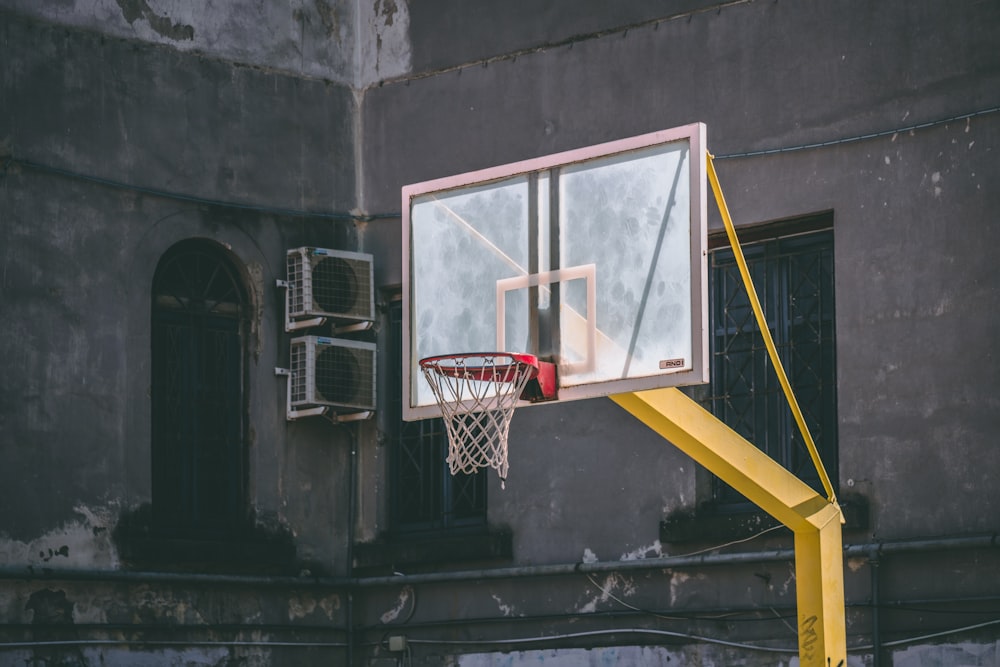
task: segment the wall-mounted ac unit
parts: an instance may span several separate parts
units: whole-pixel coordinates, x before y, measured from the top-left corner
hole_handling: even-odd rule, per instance
[[[285,327],[287,332],[320,325],[328,318],[340,323],[351,323],[347,327],[335,328],[335,332],[368,327],[375,318],[374,295],[373,256],[368,254],[312,247],[301,247],[287,251],[287,279],[283,286],[287,287]]]
[[[336,416],[339,420],[368,417],[376,405],[376,346],[372,343],[315,336],[302,336],[291,340],[288,397],[288,418],[293,419],[302,416],[319,415]]]

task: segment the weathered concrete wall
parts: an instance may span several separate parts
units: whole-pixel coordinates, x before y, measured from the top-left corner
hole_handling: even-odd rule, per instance
[[[348,87],[62,26],[0,11],[0,140],[3,169],[0,178],[0,356],[7,380],[0,387],[0,567],[5,577],[0,600],[4,644],[0,662],[43,662],[47,664],[303,664],[344,660],[342,591],[274,584],[266,578],[220,586],[217,579],[106,578],[127,568],[118,533],[123,517],[140,514],[151,500],[150,419],[150,323],[152,276],[159,258],[177,241],[192,238],[209,239],[227,249],[243,272],[252,310],[247,374],[249,493],[259,536],[290,535],[295,559],[284,571],[337,574],[347,572],[349,433],[322,423],[287,424],[284,414],[285,384],[273,370],[288,363],[278,278],[284,278],[285,249],[302,245],[355,248],[357,240],[347,212],[355,206],[355,97]],[[125,624],[139,643],[114,633]],[[84,643],[61,647],[50,642],[85,639]],[[42,572],[78,572],[66,580]],[[283,648],[292,639],[312,646]]]
[[[211,583],[150,581],[142,582],[51,581],[30,583],[8,582],[0,589],[0,607],[4,614],[4,645],[0,647],[0,664],[121,665],[201,665],[336,664],[344,659],[342,628],[346,609],[343,592],[331,589],[283,587]],[[132,633],[119,634],[115,629],[127,628],[146,634],[146,641],[131,641]],[[66,647],[57,643],[94,636],[96,628],[101,638]],[[10,645],[31,637],[31,645]],[[186,647],[179,639],[194,642]]]
[[[6,465],[0,474],[7,501],[0,505],[2,531],[12,542],[3,549],[17,562],[103,567],[118,565],[107,535],[116,514],[149,501],[149,328],[151,279],[158,260],[169,246],[185,238],[209,238],[227,247],[245,270],[254,310],[249,390],[252,494],[260,515],[276,517],[301,535],[304,559],[342,568],[347,516],[346,484],[327,485],[347,470],[345,448],[332,445],[346,436],[311,425],[285,425],[283,384],[274,377],[273,367],[288,362],[275,279],[284,277],[284,249],[304,244],[354,248],[354,228],[341,212],[354,208],[354,96],[347,88],[48,25],[4,13],[2,28],[4,103],[0,119],[6,163],[2,186],[3,333],[0,348],[10,381],[3,384],[2,408]],[[292,210],[315,210],[335,217],[286,216]],[[287,500],[307,488],[309,503]]]
[[[715,0],[676,0],[667,4],[653,0],[635,0],[625,3],[607,3],[591,2],[584,5],[572,0],[555,0],[541,4],[527,0],[514,0],[502,3],[481,3],[472,13],[461,0],[436,0],[432,2],[415,3],[410,10],[411,21],[410,40],[412,47],[412,72],[422,73],[464,66],[496,58],[506,58],[516,54],[529,54],[556,44],[567,44],[585,36],[597,37],[617,32],[630,26],[690,15],[719,5]]]
[[[999,194],[988,184],[997,177],[1000,7],[982,4],[918,3],[733,3],[671,19],[666,11],[629,2],[628,17],[603,14],[604,5],[564,12],[511,5],[471,16],[444,2],[410,7],[414,73],[366,91],[363,104],[365,211],[398,212],[401,185],[704,120],[731,211],[741,226],[832,210],[835,244],[837,306],[840,493],[861,495],[871,502],[869,527],[847,531],[846,542],[997,532],[1000,494],[991,480],[1000,463],[993,440],[1000,413],[995,396],[1000,380],[990,349],[999,327],[1000,284],[992,273]],[[531,565],[686,553],[693,545],[659,543],[657,520],[704,497],[706,482],[693,464],[604,400],[561,406],[539,406],[519,411],[511,425],[511,469],[506,491],[490,482],[490,522],[512,528],[516,564]],[[995,565],[995,553],[959,551],[938,588],[926,580],[947,559],[939,550],[884,559],[874,568],[866,557],[848,561],[848,601],[871,600],[881,583],[883,599],[900,610],[877,612],[852,606],[847,614],[852,645],[870,645],[878,613],[883,637],[902,640],[961,625],[958,618],[990,621],[985,605],[961,606],[957,598],[995,598],[999,591],[982,577]],[[676,600],[647,599],[657,587],[689,592],[685,603],[732,609],[762,583],[775,609],[792,601],[794,577],[776,567],[745,572],[729,567],[685,573],[684,584],[609,582],[608,592],[638,608],[672,608]],[[481,615],[569,613],[584,602],[548,580],[528,593],[501,584],[468,586],[463,595],[480,596]],[[389,219],[370,222],[361,230],[362,246],[382,257],[380,282],[401,284],[399,224]],[[486,653],[462,658],[472,664],[587,663],[589,656],[567,650],[527,655]],[[990,665],[996,625],[959,634],[970,642],[953,650],[975,665]],[[925,644],[880,653],[884,663],[932,665],[941,654]],[[721,664],[785,664],[779,655],[725,655],[721,649],[703,658]],[[942,599],[934,619],[907,611],[905,600]],[[988,113],[911,131],[894,130],[980,111]],[[441,639],[450,635],[436,628],[412,628],[409,636]],[[822,147],[741,158],[746,153],[827,143]],[[757,550],[788,543],[779,534],[755,540]],[[505,627],[506,637],[533,636],[527,623]],[[709,635],[736,639],[745,627],[736,623]],[[419,647],[428,665],[447,647]],[[594,609],[625,611],[608,595]],[[851,660],[871,661],[871,654],[859,648]],[[453,652],[480,652],[471,641]],[[626,30],[601,30],[644,20]],[[722,224],[710,203],[713,229]]]
[[[151,46],[25,21],[8,14],[3,27],[6,87],[3,136],[16,157],[96,177],[204,198],[293,209],[328,211],[350,210],[354,196],[353,94],[344,87],[182,53],[166,47]]]
[[[366,209],[398,210],[401,185],[701,120],[707,122],[710,151],[719,156],[846,139],[994,107],[1000,76],[1000,53],[994,48],[1000,24],[998,7],[927,2],[915,4],[746,3],[470,66],[370,90],[364,100]],[[775,155],[718,160],[718,171],[737,224],[757,223],[832,209],[836,243],[841,474],[843,486],[876,498],[874,533],[885,537],[993,530],[1000,497],[986,477],[1000,462],[989,443],[999,413],[991,389],[1000,383],[996,365],[988,362],[1000,292],[989,267],[1000,230],[992,219],[999,195],[986,184],[994,170],[999,115],[993,114],[917,131]],[[523,523],[527,489],[550,487],[556,460],[568,467],[599,460],[624,465],[645,440],[610,408],[599,404],[561,408],[540,407],[522,411],[514,421],[512,485],[526,490],[503,494],[492,512]],[[639,505],[648,500],[660,510],[694,501],[688,483],[675,479],[673,453],[665,452],[648,478],[629,479]],[[400,242],[395,220],[368,224],[363,242],[389,258]],[[622,485],[605,463],[579,487],[591,485],[595,505],[621,496]],[[615,535],[620,514],[588,507],[593,533]],[[544,550],[556,560],[578,556],[585,544],[555,541]],[[930,483],[951,490],[931,509],[921,502]],[[495,43],[485,38],[468,60],[496,55]],[[673,488],[669,500],[652,501],[644,489]],[[386,283],[402,281],[396,265],[382,267]],[[567,448],[567,423],[583,433]],[[425,25],[420,9],[412,9],[413,26]],[[580,495],[555,496],[578,508]],[[415,55],[428,37],[413,36]],[[497,17],[491,32],[506,35]]]
[[[360,89],[374,81],[404,73],[409,67],[407,4],[393,0],[362,4],[354,0],[294,0],[290,2],[251,0],[228,0],[220,5],[169,0],[98,0],[92,3],[73,0],[2,0],[0,6],[60,24],[84,28],[112,36],[165,45],[175,50],[199,54],[268,69],[283,70]]]
[[[396,664],[384,641],[391,633],[410,637],[415,665],[588,664],[612,659],[785,666],[791,656],[705,641],[793,643],[795,580],[786,533],[777,530],[742,545],[660,543],[659,521],[705,497],[706,480],[693,463],[606,400],[523,409],[514,418],[507,490],[490,477],[489,519],[514,534],[511,562],[443,563],[384,581],[229,579],[126,578],[113,533],[120,516],[150,502],[149,295],[155,262],[177,240],[205,237],[225,246],[244,270],[254,308],[249,376],[250,494],[259,520],[291,534],[301,569],[338,576],[348,574],[351,450],[361,459],[355,536],[368,542],[387,530],[386,444],[376,421],[353,428],[284,420],[285,385],[272,370],[288,361],[279,300],[285,248],[309,244],[373,252],[379,289],[400,285],[399,189],[403,184],[703,120],[732,212],[740,225],[833,211],[836,265],[841,493],[859,493],[871,502],[871,526],[846,533],[847,543],[871,544],[845,563],[852,665],[871,664],[874,627],[899,644],[881,654],[896,665],[995,663],[996,624],[967,628],[942,648],[913,638],[994,620],[1000,557],[994,543],[949,541],[896,553],[882,541],[998,532],[997,367],[991,351],[999,325],[1000,285],[994,274],[1000,112],[1000,7],[992,3],[902,2],[679,2],[664,10],[658,3],[498,3],[472,11],[459,2],[237,3],[195,10],[179,2],[2,0],[0,35],[0,355],[6,380],[0,388],[0,615],[7,641],[32,638],[37,644],[0,653],[0,659],[98,663],[320,664]],[[532,566],[644,560],[649,568],[539,577]],[[703,550],[748,553],[748,562],[679,567],[651,559]],[[858,141],[840,141],[992,108],[984,115]],[[55,650],[45,640],[97,638],[118,643]],[[497,575],[447,578],[454,568],[510,568]],[[821,141],[824,147],[737,158],[747,151],[794,148]],[[139,649],[152,639],[208,643]],[[314,648],[259,646],[258,642],[316,642]],[[354,220],[350,211],[388,216]]]

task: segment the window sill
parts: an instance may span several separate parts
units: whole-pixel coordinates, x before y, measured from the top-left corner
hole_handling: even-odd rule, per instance
[[[113,534],[119,556],[125,568],[169,572],[194,572],[242,574],[297,574],[296,548],[290,533],[277,524],[269,527],[259,522],[222,533],[193,534],[176,532],[168,533],[152,525],[150,505],[144,505],[121,516]]]
[[[480,563],[490,561],[508,561],[513,557],[512,534],[504,530],[492,530],[485,532],[468,533],[464,532],[438,532],[433,534],[405,535],[382,538],[374,542],[357,544],[354,549],[354,569],[371,575],[381,571],[388,573],[403,570],[410,572],[432,570],[444,566],[454,566],[464,563]]]
[[[750,506],[745,510],[723,511],[707,505],[694,512],[677,512],[660,522],[660,541],[666,543],[705,542],[720,542],[744,539],[779,525],[777,520],[755,507]],[[848,498],[838,498],[845,517],[844,530],[863,530],[868,528],[869,507],[867,499],[862,496],[852,496]]]
[[[294,573],[295,549],[290,542],[233,538],[229,539],[175,538],[144,536],[132,536],[122,541],[119,546],[122,559],[129,568],[151,569],[156,571],[224,573],[287,574]]]

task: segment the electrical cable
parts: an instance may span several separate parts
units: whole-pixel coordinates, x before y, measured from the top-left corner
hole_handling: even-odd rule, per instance
[[[637,607],[628,603],[616,596],[595,580],[592,574],[588,573],[586,578],[605,596],[631,610],[665,620],[689,620],[693,618],[707,620],[717,620],[725,618],[733,618],[737,613],[708,616],[669,616],[650,610]],[[748,537],[680,555],[680,557],[688,557],[714,551],[753,540],[765,534],[785,527],[781,523],[758,532]],[[775,610],[771,609],[775,616],[788,627],[788,623]]]
[[[10,165],[14,164],[74,179],[87,181],[114,188],[129,190],[145,194],[203,205],[238,209],[292,217],[305,217],[362,222],[400,218],[402,214],[397,212],[366,214],[360,213],[317,211],[301,209],[268,206],[219,200],[117,181],[112,179],[86,174],[9,155],[4,156],[3,171]],[[846,144],[909,132],[999,112],[1000,105],[971,112],[897,128],[825,141],[753,151],[727,153],[713,156],[717,160],[757,157]]]
[[[724,640],[687,633],[641,628],[623,628],[551,635],[540,637],[530,637],[484,640],[461,640],[407,639],[408,645],[512,645],[548,642],[597,636],[620,635],[648,635],[670,637],[757,651],[779,653],[797,653],[797,648],[770,647]],[[118,639],[101,639],[97,640],[56,640],[0,643],[0,650],[43,647],[68,646],[129,645],[169,647],[174,646],[207,646],[264,647],[345,648],[347,644],[339,642],[283,642],[249,641],[156,641]],[[883,647],[900,646],[993,626],[1000,625],[1000,619],[882,643]],[[849,648],[852,652],[872,650],[874,645],[860,645]]]
[[[623,606],[631,610],[660,619],[674,621],[697,620],[714,620],[729,619],[737,615],[742,612],[723,613],[716,615],[698,615],[670,616],[632,605],[618,597],[595,580],[591,574],[587,574],[587,577],[593,585],[601,591],[603,595],[613,600]]]
[[[727,547],[751,541],[769,532],[781,529],[786,528],[783,524],[779,524],[763,530],[748,537],[732,541],[722,544],[688,553],[675,555],[676,557],[683,558],[720,550]]]
[[[1000,619],[975,624],[938,632],[886,642],[881,642],[880,647],[888,647],[899,646],[916,643],[917,642],[970,631],[996,625],[1000,625]],[[875,645],[862,645],[849,649],[853,651],[868,650],[873,650]]]
[[[653,629],[635,628],[599,630],[559,634],[540,637],[530,637],[499,639],[461,640],[407,639],[408,644],[468,646],[466,645],[513,645],[535,643],[545,643],[556,641],[597,636],[618,635],[644,635],[663,636],[690,640],[713,644],[764,652],[781,653],[798,653],[798,648],[769,647],[741,642],[736,642],[687,633]],[[881,643],[882,647],[900,646],[997,625],[1000,625],[1000,619],[956,628],[948,630]],[[874,645],[860,645],[849,648],[851,652],[874,650]]]
[[[901,613],[938,614],[957,615],[955,614],[974,615],[1000,614],[1000,610],[996,609],[973,610],[953,609],[936,609],[920,606],[927,603],[912,604],[908,602],[900,602],[902,603],[890,604],[884,603],[870,606],[883,610]],[[955,601],[951,600],[943,600],[942,603],[952,603],[956,602],[967,603],[975,603],[981,601],[975,598],[968,598]],[[995,602],[995,599],[987,598],[982,601]]]
[[[674,637],[707,643],[759,651],[783,653],[797,653],[798,649],[789,649],[777,647],[768,647],[740,642],[732,642],[705,636],[664,630],[630,628],[621,630],[601,630],[555,635],[537,638],[519,638],[503,640],[480,640],[472,642],[456,640],[408,639],[408,644],[447,645],[510,645],[530,643],[538,643],[592,636],[623,634],[648,634]],[[623,600],[597,582],[591,573],[586,573],[587,578],[603,595],[630,610],[653,617],[671,621],[694,620],[719,620],[724,618],[731,621],[752,620],[732,618],[738,614],[722,614],[714,616],[669,616],[635,606]],[[896,646],[1000,624],[1000,620],[996,620],[935,633],[881,643],[883,647]],[[684,556],[696,555],[747,542],[784,527],[780,524],[760,531],[748,537],[693,552]],[[777,610],[769,607],[770,611],[794,634],[798,633]],[[851,651],[873,650],[874,645],[852,647]]]
[[[994,113],[1000,111],[1000,106],[993,107],[940,119],[882,131],[837,139],[793,146],[719,155],[714,156],[715,160],[755,157],[838,145],[873,139],[932,127]]]
[[[524,638],[502,641],[479,641],[474,643],[513,644],[612,634],[651,634],[676,637],[746,649],[784,653],[795,653],[799,649],[773,648],[718,639],[685,633],[662,630],[628,629],[624,630],[604,630],[558,635],[542,638]],[[668,616],[634,606],[616,596],[596,581],[591,573],[587,573],[588,580],[606,596],[628,609],[654,617],[672,621],[685,620],[692,620],[692,616]],[[685,555],[695,555],[709,551],[713,551],[752,540],[785,526],[777,525],[763,530],[749,537],[729,542]],[[469,642],[449,640],[430,640],[408,639],[408,644],[454,644],[463,645]],[[736,613],[699,617],[694,617],[700,620],[717,620],[735,617]],[[772,612],[781,621],[786,622],[773,608]]]
[[[650,635],[684,639],[725,646],[766,652],[783,653],[798,653],[798,648],[770,647],[718,639],[680,632],[653,629],[633,628],[586,631],[543,636],[544,637],[467,641],[469,640],[444,640],[408,639],[408,644],[443,645],[512,645],[532,643],[545,643],[553,641],[611,635]]]

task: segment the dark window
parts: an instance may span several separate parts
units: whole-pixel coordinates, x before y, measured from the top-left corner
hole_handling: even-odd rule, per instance
[[[394,532],[399,533],[486,526],[486,471],[481,469],[473,475],[459,474],[452,477],[447,466],[447,438],[442,420],[437,418],[413,422],[402,421],[402,302],[394,301],[390,307],[390,354],[391,384],[389,394],[389,413],[387,417],[391,447],[391,519]]]
[[[813,439],[831,479],[837,480],[837,429],[833,253],[833,235],[831,229],[797,236],[765,239],[743,244],[743,252],[782,362]],[[711,348],[711,383],[702,404],[720,419],[822,494],[822,486],[768,357],[731,248],[727,246],[711,252],[709,276]],[[717,478],[712,491],[717,508],[745,509],[750,502]]]
[[[247,304],[243,286],[236,269],[220,247],[207,242],[189,241],[176,245],[163,256],[156,269],[153,285],[152,324],[152,460],[153,530],[167,537],[218,538],[236,533],[247,524],[244,386],[244,359]]]

